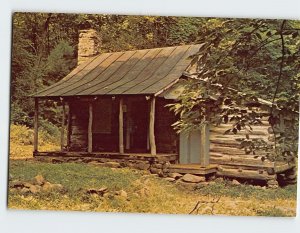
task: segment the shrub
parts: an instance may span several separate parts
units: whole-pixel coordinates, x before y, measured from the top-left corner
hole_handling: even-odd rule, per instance
[[[34,130],[24,125],[11,124],[10,129],[10,158],[23,157],[32,157],[33,149],[33,144]],[[48,125],[44,123],[39,130],[39,150],[41,151],[45,150],[46,151],[53,151],[59,149],[59,131],[57,127],[53,125],[49,124]]]

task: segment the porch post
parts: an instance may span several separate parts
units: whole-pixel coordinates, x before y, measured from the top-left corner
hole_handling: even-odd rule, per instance
[[[38,106],[38,98],[36,98],[34,99],[35,103],[35,107],[34,120],[34,152],[38,152],[38,122],[39,114],[38,109],[39,111]]]
[[[67,146],[68,150],[69,150],[71,142],[71,130],[72,130],[71,126],[72,114],[71,109],[71,105],[68,101],[68,112],[67,127]]]
[[[65,123],[65,103],[63,99],[62,104],[62,112],[61,127],[61,151],[65,150],[64,149],[64,139]]]
[[[123,123],[123,99],[121,96],[119,103],[119,151],[122,155],[124,152],[124,139],[123,132],[124,128]]]
[[[92,145],[93,147],[92,142],[93,140],[92,135],[93,137],[92,133],[92,129],[93,115],[93,107],[92,102],[89,102],[89,114],[88,129],[88,152],[91,153],[92,151]]]
[[[200,164],[201,166],[205,166],[209,165],[209,161],[210,157],[209,152],[210,154],[209,147],[210,149],[209,142],[209,124],[205,123],[202,127],[201,129],[200,146]]]
[[[155,120],[155,97],[153,97],[152,99],[151,97],[150,110],[149,128],[149,135],[150,147],[151,155],[156,155],[156,151],[155,136],[155,126],[154,128]]]

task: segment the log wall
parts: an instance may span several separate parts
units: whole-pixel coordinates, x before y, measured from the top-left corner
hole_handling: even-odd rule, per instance
[[[224,133],[226,130],[231,128],[231,124],[223,124],[219,126],[211,126],[210,135],[210,163],[219,165],[218,171],[219,175],[226,176],[257,179],[274,179],[274,167],[276,167],[275,163],[267,159],[262,159],[265,155],[265,151],[256,151],[255,156],[253,153],[247,154],[243,148],[240,147],[240,142],[235,139],[239,139],[246,138],[246,134],[249,134],[250,139],[261,138],[269,144],[274,146],[274,142],[269,139],[273,136],[268,131],[270,126],[266,118],[262,120],[262,125],[251,126],[254,130],[250,132],[243,129],[236,134],[230,133],[225,135]]]
[[[239,131],[237,134],[230,133],[225,135],[224,133],[226,130],[231,128],[232,124],[222,124],[218,126],[211,126],[210,135],[210,151],[211,157],[219,157],[222,155],[226,156],[239,155],[244,156],[253,157],[253,153],[252,155],[246,155],[245,150],[240,148],[240,142],[236,140],[245,138],[246,134],[249,134],[250,139],[261,138],[265,141],[269,143],[267,144],[273,145],[274,143],[270,141],[270,135],[267,128],[271,127],[265,118],[262,125],[250,126],[254,129],[251,132],[244,130]]]
[[[69,134],[70,140],[70,150],[73,151],[86,151],[87,149],[87,143],[88,131],[87,133],[88,125],[88,117],[89,119],[88,110],[88,103],[84,102],[79,102],[73,103],[74,102],[70,103],[70,107],[72,114],[70,118],[71,120],[70,125],[70,136]]]

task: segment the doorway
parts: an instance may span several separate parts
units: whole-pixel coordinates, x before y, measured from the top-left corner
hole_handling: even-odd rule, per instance
[[[149,109],[148,102],[144,99],[140,99],[136,100],[132,100],[127,103],[127,107],[125,115],[125,129],[126,147],[127,151],[138,153],[144,153],[148,152],[148,137],[149,115]]]

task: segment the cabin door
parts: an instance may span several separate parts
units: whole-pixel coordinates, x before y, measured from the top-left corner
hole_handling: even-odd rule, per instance
[[[196,163],[200,163],[200,143],[201,137],[200,130],[196,130],[198,131],[193,131],[189,133],[181,133],[180,136],[179,161],[182,164]]]
[[[149,122],[148,124],[149,119],[148,115],[149,115],[148,105],[146,101],[132,101],[130,105],[129,113],[128,115],[130,123],[130,147],[129,151],[140,153],[144,153],[147,152],[147,142],[148,128]]]

